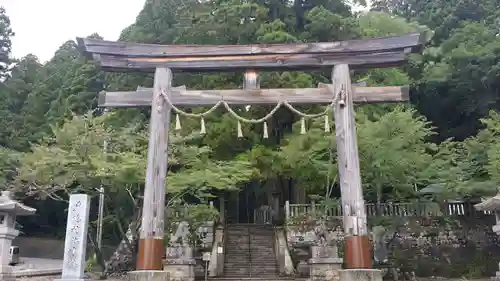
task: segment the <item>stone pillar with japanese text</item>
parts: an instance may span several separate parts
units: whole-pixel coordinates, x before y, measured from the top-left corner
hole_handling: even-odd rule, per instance
[[[67,222],[62,275],[60,281],[77,281],[84,280],[84,272],[86,265],[87,232],[89,225],[90,196],[83,194],[72,194],[70,197]]]

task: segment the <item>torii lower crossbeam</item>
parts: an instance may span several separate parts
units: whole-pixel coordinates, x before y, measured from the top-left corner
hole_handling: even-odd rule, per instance
[[[240,105],[269,104],[275,104],[281,100],[287,101],[292,104],[327,104],[331,103],[334,95],[331,90],[331,84],[320,84],[318,88],[275,89],[245,89],[223,90],[187,90],[184,86],[172,88],[171,99],[172,103],[177,106],[194,106],[213,105],[222,99],[229,104]],[[407,101],[409,98],[407,86],[371,87],[367,87],[353,86],[353,101],[357,103],[386,103]],[[98,103],[99,107],[150,107],[153,99],[153,89],[140,87],[135,91],[113,92],[101,92],[99,96]]]

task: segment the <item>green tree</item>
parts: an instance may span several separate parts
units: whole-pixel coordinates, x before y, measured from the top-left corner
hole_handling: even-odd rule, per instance
[[[0,126],[0,144],[16,150],[24,151],[29,149],[23,129],[25,125],[24,121],[26,117],[23,110],[26,102],[34,92],[43,75],[40,71],[42,70],[42,66],[39,62],[36,56],[30,54],[22,58],[11,70],[10,78],[3,84],[1,93],[2,104],[0,114],[3,121]]]
[[[15,35],[11,27],[9,18],[4,7],[0,6],[0,81],[2,81],[7,77],[12,61],[10,56],[12,49],[12,45],[11,38]]]
[[[457,187],[457,191],[465,196],[477,196],[492,195],[496,194],[500,181],[499,175],[500,167],[500,158],[498,150],[500,146],[498,139],[500,132],[500,114],[495,111],[490,111],[487,117],[480,120],[484,125],[484,129],[480,130],[477,135],[464,141],[461,153],[461,182]]]
[[[13,187],[14,181],[17,175],[17,169],[20,163],[21,154],[6,148],[0,146],[0,190],[8,190]]]
[[[111,187],[110,193],[123,192],[124,187],[143,185],[146,171],[147,131],[136,125],[131,125],[121,128],[114,128],[107,123],[108,119],[113,117],[111,113],[105,116],[95,117],[90,113],[84,116],[74,116],[59,127],[53,126],[51,135],[44,139],[43,143],[33,146],[32,151],[23,157],[18,179],[21,187],[40,194],[50,196],[59,196],[63,194],[70,194],[78,191],[93,194],[100,184]],[[210,160],[210,148],[189,145],[188,139],[172,136],[169,148],[169,178],[167,192],[174,194],[183,192],[189,188],[191,195],[205,195],[204,190],[237,188],[237,183],[247,181],[253,175],[249,163],[243,160],[228,162]],[[105,141],[108,143],[106,152],[102,149]]]
[[[442,43],[440,47],[433,50],[424,56],[421,67],[420,77],[413,92],[415,103],[421,112],[427,116],[439,129],[439,139],[443,140],[450,137],[454,137],[461,140],[475,134],[482,126],[479,119],[487,116],[490,109],[499,109],[498,97],[499,81],[495,78],[500,74],[499,69],[500,40],[495,29],[482,23],[465,22],[463,27],[452,32],[450,37]],[[438,113],[452,110],[455,114],[445,117]]]
[[[453,166],[451,160],[456,157],[455,152],[449,152],[449,143],[444,144],[440,147],[426,141],[433,133],[428,121],[413,110],[399,106],[385,114],[371,119],[362,110],[357,113],[358,126],[357,130],[363,189],[366,197],[371,201],[380,203],[386,200],[396,201],[414,198],[416,190],[431,183],[451,183],[457,180],[459,169]],[[320,129],[313,129],[305,135],[290,136],[277,156],[283,168],[283,173],[292,178],[299,181],[299,185],[307,188],[314,193],[323,189],[328,178],[332,179],[338,179],[337,173],[336,152],[335,140],[328,137]]]

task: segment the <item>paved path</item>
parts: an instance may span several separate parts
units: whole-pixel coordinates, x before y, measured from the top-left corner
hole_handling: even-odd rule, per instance
[[[57,275],[61,274],[63,261],[61,260],[48,259],[34,258],[21,258],[21,263],[13,266],[13,272],[16,277],[34,276],[45,275]]]
[[[34,277],[30,278],[19,278],[15,281],[54,281],[54,278],[56,277]],[[464,279],[440,279],[440,281],[465,281]],[[491,281],[488,279],[469,279],[467,281]],[[107,281],[118,281],[129,280],[127,279],[121,279],[109,278],[111,279],[107,279]],[[422,281],[437,280],[435,279],[421,278],[417,278],[417,281]]]
[[[13,267],[13,272],[15,276],[17,281],[53,281],[56,276],[59,277],[61,273],[63,261],[61,260],[48,259],[34,258],[21,258],[21,263]],[[420,278],[416,277],[418,281],[465,281],[464,279],[449,279]],[[466,281],[488,281],[490,280],[486,278],[484,279],[470,279]],[[119,278],[111,278],[107,281],[119,281],[124,280]]]

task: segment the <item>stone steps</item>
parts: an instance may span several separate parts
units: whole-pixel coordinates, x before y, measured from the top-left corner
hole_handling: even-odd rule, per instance
[[[251,243],[250,248],[250,254],[251,262],[252,266],[251,271],[252,276],[277,276],[277,267],[276,258],[274,252],[274,231],[272,227],[259,226],[261,227],[250,228]]]
[[[270,226],[249,224],[239,225],[228,225],[226,232],[227,236],[227,245],[224,268],[224,278],[234,278],[225,280],[279,280],[277,276],[277,264],[274,252],[274,229]]]

